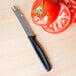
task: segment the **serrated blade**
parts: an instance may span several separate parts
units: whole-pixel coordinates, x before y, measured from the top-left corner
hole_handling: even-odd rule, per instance
[[[13,11],[17,17],[23,28],[27,35],[28,36],[34,36],[34,35],[28,25],[25,19],[18,8],[15,6],[14,5],[12,9]]]

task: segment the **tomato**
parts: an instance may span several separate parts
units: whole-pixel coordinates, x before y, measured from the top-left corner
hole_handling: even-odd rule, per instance
[[[76,0],[69,0],[75,5],[76,5]]]
[[[75,23],[76,23],[76,7],[75,2],[73,5],[73,2],[70,2],[74,0],[70,0],[67,4],[67,5],[71,11],[72,15],[72,22]]]
[[[59,6],[58,3],[54,2],[52,1],[54,0],[36,0],[33,5],[32,8],[31,13],[32,21],[36,24],[41,26],[44,25],[48,25],[55,21],[56,17],[57,18],[60,8],[59,10]]]
[[[67,4],[71,7],[69,7],[72,13],[72,19],[73,23],[76,23],[76,1],[74,0],[70,0],[69,4]]]
[[[70,1],[68,0],[58,0],[58,2],[61,2],[66,4]]]
[[[52,24],[47,26],[47,25],[41,27],[47,32],[56,34],[61,32],[65,30],[67,27],[68,29],[69,24],[70,26],[72,15],[71,17],[71,13],[69,9],[65,4],[61,3],[59,3],[60,5],[60,10],[59,14],[57,18]]]
[[[58,0],[59,2],[63,2],[64,3],[68,6],[71,11],[72,15],[72,22],[75,23],[76,23],[76,0]]]

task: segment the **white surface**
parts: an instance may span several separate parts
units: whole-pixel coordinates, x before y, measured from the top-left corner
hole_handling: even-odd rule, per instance
[[[0,76],[73,76],[71,75],[76,76],[76,24],[72,24],[67,30],[62,33],[56,35],[50,34],[42,30],[42,28],[37,26],[36,25],[32,23],[31,19],[30,14],[31,7],[33,3],[33,0],[13,0],[1,0],[0,5]],[[47,73],[40,62],[34,51],[34,50],[31,45],[25,33],[16,17],[10,7],[12,7],[14,4],[18,6],[22,11],[25,15],[25,16],[29,22],[30,25],[37,38],[37,39],[40,43],[44,49],[44,51],[48,57],[49,60],[53,67],[51,71]]]

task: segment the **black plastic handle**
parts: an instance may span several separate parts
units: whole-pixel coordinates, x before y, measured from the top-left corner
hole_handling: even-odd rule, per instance
[[[51,68],[43,52],[40,47],[35,40],[35,36],[30,36],[28,37],[34,48],[42,63],[47,71],[50,71],[51,69]]]

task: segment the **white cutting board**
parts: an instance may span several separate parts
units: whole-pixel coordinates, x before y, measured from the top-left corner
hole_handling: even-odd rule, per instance
[[[46,32],[40,27],[35,25],[31,20],[30,14],[32,3],[33,5],[34,0],[0,0],[0,76],[76,76],[76,24],[72,24],[67,30],[62,33],[54,35],[55,34],[50,34]],[[37,56],[28,39],[23,29],[20,24],[15,15],[11,9],[11,8],[13,5],[17,5],[21,10],[24,14],[28,21],[32,29],[35,34],[37,39],[43,48],[45,53],[48,58],[49,61],[52,65],[52,70],[50,72],[46,72],[40,61]]]

